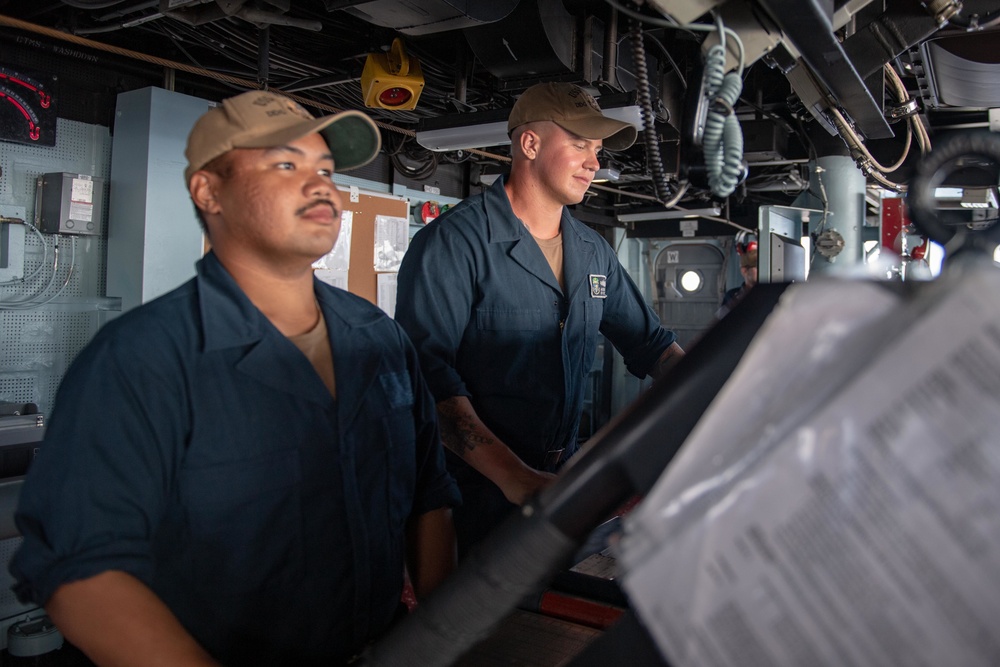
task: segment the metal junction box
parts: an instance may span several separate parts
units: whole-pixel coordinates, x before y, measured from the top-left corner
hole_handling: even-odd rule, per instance
[[[87,175],[61,172],[42,174],[36,181],[36,204],[35,211],[36,225],[43,232],[55,234],[100,235],[102,230],[104,199],[104,179]]]

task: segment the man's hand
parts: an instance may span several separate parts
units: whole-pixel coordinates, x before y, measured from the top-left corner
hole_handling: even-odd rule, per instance
[[[552,483],[557,478],[554,474],[533,469],[523,463],[521,468],[510,473],[499,485],[508,501],[517,505],[522,505],[537,493]]]

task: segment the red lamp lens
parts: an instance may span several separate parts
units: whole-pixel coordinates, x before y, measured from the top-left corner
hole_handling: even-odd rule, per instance
[[[406,88],[400,87],[391,87],[381,92],[378,97],[380,104],[385,107],[393,107],[400,106],[408,102],[412,97],[412,92]]]

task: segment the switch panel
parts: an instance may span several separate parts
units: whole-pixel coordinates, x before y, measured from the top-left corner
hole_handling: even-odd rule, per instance
[[[37,225],[42,232],[55,234],[98,235],[102,233],[104,198],[104,179],[87,175],[61,172],[42,174],[37,180],[35,216]]]

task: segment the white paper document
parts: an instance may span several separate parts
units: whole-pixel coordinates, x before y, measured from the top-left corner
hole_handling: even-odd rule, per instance
[[[989,266],[941,279],[912,299],[868,283],[792,287],[759,333],[738,368],[662,478],[627,521],[619,557],[628,598],[659,647],[674,667],[713,666],[1000,666],[1000,392],[1000,270]]]
[[[336,241],[331,251],[313,263],[313,269],[319,269],[340,272],[346,275],[350,268],[352,231],[353,225],[353,211],[345,210],[341,213],[341,227]]]
[[[314,269],[314,275],[321,281],[346,291],[349,289],[349,276],[347,271],[336,269]]]
[[[407,218],[391,216],[375,215],[374,242],[374,270],[378,272],[397,271],[409,244],[409,222]]]
[[[397,297],[397,273],[379,273],[377,276],[377,305],[391,317],[394,317]]]

